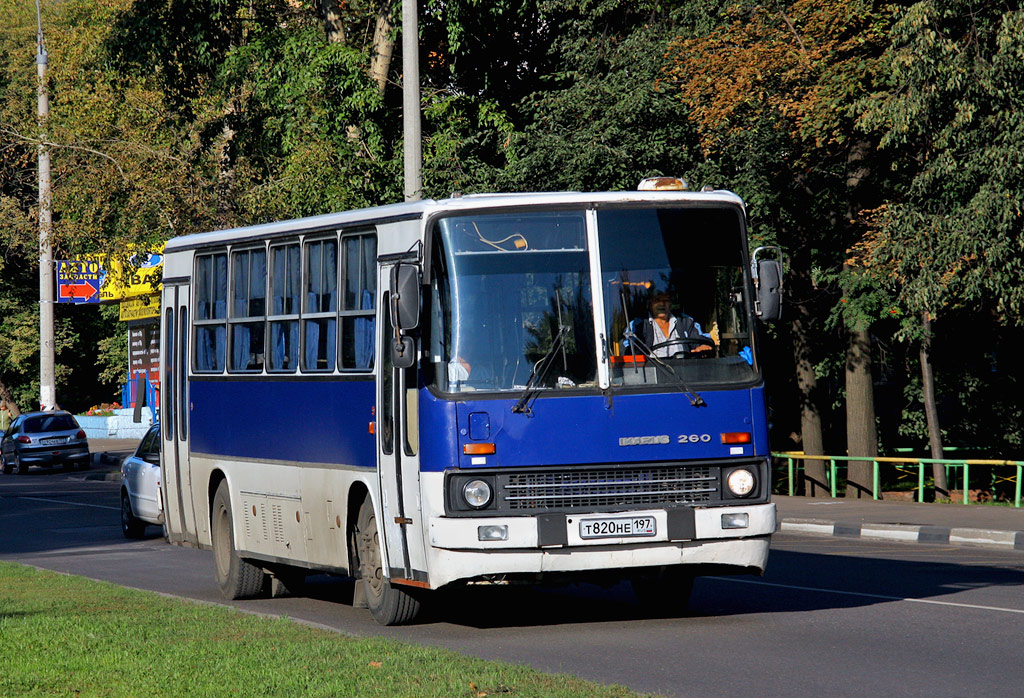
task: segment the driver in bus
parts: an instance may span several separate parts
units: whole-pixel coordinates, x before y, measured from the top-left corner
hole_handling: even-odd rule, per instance
[[[630,323],[631,331],[656,358],[667,358],[681,352],[700,353],[714,350],[714,342],[710,335],[703,332],[698,322],[686,314],[674,315],[671,310],[671,298],[669,292],[657,291],[650,296],[648,303],[650,317],[633,319]],[[684,338],[705,338],[705,342],[688,341]],[[623,340],[622,347],[629,348],[629,337]]]

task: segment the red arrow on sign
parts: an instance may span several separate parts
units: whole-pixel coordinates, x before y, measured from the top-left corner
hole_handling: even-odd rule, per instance
[[[69,298],[79,300],[86,300],[99,293],[99,287],[88,283],[82,283],[78,284],[59,284],[59,298]]]

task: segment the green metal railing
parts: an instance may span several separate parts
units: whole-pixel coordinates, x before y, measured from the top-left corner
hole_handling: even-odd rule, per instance
[[[884,463],[909,465],[917,464],[918,476],[917,501],[924,502],[925,465],[942,464],[948,471],[952,468],[962,468],[963,505],[969,504],[969,470],[971,466],[1005,466],[1015,468],[1015,495],[1014,506],[1020,509],[1022,502],[1022,471],[1024,471],[1024,462],[1020,461],[976,459],[958,459],[954,460],[908,457],[885,457],[806,455],[801,452],[772,453],[773,457],[787,460],[789,496],[793,496],[795,491],[795,470],[799,468],[793,464],[796,460],[814,460],[827,461],[831,464],[828,471],[830,491],[833,498],[837,498],[838,467],[837,463],[853,461],[871,461],[873,465],[873,474],[872,497],[877,501],[880,497],[880,465]]]

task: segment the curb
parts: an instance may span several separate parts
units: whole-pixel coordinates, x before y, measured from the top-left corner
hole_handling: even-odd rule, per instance
[[[813,519],[785,519],[780,522],[779,531],[786,532],[853,538],[876,539],[927,544],[938,544],[995,547],[1002,549],[1024,551],[1024,531],[1016,531],[961,528],[948,528],[936,526],[918,525],[834,522]]]

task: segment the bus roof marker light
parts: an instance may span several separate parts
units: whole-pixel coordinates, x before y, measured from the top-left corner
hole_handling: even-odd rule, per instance
[[[751,436],[750,432],[731,432],[727,433],[721,433],[721,440],[722,444],[747,444],[751,443]]]
[[[491,455],[496,453],[496,448],[494,443],[471,443],[463,445],[463,450],[464,455]]]
[[[637,187],[637,191],[684,191],[689,188],[685,180],[680,178],[660,176],[661,177],[649,177],[641,180]]]

